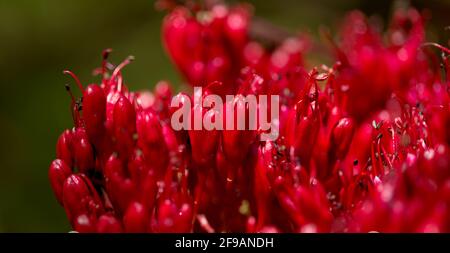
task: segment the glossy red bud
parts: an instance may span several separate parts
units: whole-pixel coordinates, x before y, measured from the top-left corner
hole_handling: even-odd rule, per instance
[[[98,217],[103,211],[103,204],[97,192],[88,178],[82,174],[73,174],[68,177],[65,182],[63,186],[63,205],[66,211],[68,217],[71,222],[75,223],[78,216],[84,214],[88,214],[89,218],[94,217]]]
[[[139,138],[139,143],[142,148],[146,148],[146,147],[150,148],[153,146],[157,146],[161,144],[163,137],[161,131],[161,125],[158,118],[156,114],[150,111],[143,111],[138,113],[136,119],[136,123],[137,131]]]
[[[82,173],[87,173],[91,169],[95,168],[94,153],[93,148],[87,136],[86,131],[82,128],[78,128],[75,130],[74,137],[72,143],[72,147],[74,155],[75,163],[75,167]]]
[[[63,203],[63,186],[66,179],[68,177],[72,174],[72,171],[64,161],[65,160],[57,159],[51,163],[48,173],[48,175],[52,189],[58,201],[62,206]]]
[[[114,134],[116,138],[117,146],[120,155],[127,157],[131,154],[134,143],[134,135],[136,132],[136,113],[134,107],[127,98],[123,95],[121,95],[114,106],[113,118]]]
[[[336,159],[343,159],[347,153],[349,149],[353,136],[356,127],[354,121],[350,118],[341,118],[333,128],[330,140],[331,149]]]
[[[56,151],[56,157],[65,161],[65,162],[70,168],[71,166],[72,168],[74,156],[73,158],[73,152],[71,148],[72,144],[73,136],[72,132],[69,130],[65,130],[59,137],[57,142]]]
[[[113,205],[117,210],[119,214],[124,214],[130,202],[135,196],[136,187],[132,180],[126,176],[124,165],[123,161],[115,154],[112,154],[109,158],[105,165],[104,171],[105,179],[105,183],[106,189]]]
[[[212,165],[215,161],[218,144],[220,133],[216,130],[208,130],[204,129],[200,130],[195,130],[195,128],[191,128],[188,132],[192,150],[192,158],[195,163],[202,168],[205,168]],[[204,115],[211,111],[206,110],[200,105],[194,105],[193,109],[191,110],[193,121],[196,114],[194,111],[197,110],[201,110],[201,116],[203,121]],[[194,126],[194,123],[191,124]]]
[[[111,131],[112,134],[114,130],[113,127],[113,117],[115,104],[116,104],[118,100],[121,96],[122,92],[119,91],[115,89],[112,90],[107,93],[106,99],[107,97],[106,110],[106,121],[105,125],[108,131]]]
[[[177,208],[172,202],[172,201],[167,199],[161,202],[158,207],[157,217],[158,225],[158,232],[163,233],[167,233],[172,231],[176,229],[177,225],[176,223],[177,215]]]
[[[150,168],[145,157],[141,150],[137,149],[136,149],[131,157],[131,158],[128,163],[128,170],[130,177],[134,184],[137,188],[141,188],[141,187]]]
[[[307,167],[309,166],[309,163],[313,149],[311,148],[314,144],[319,133],[320,127],[320,122],[317,114],[314,111],[313,114],[307,115],[298,114],[297,110],[299,110],[298,107],[293,109],[292,113],[288,116],[287,131],[286,133],[287,137],[287,142],[293,151],[294,157],[295,158],[299,159],[301,164]]]
[[[237,53],[241,53],[241,51],[245,45],[248,40],[248,31],[250,23],[250,15],[248,11],[245,7],[238,7],[230,10],[229,14],[226,17],[224,27],[224,31],[229,41],[233,44],[233,48]]]
[[[152,171],[148,171],[146,177],[144,174],[143,176],[144,180],[141,188],[140,197],[141,202],[144,207],[148,210],[153,210],[154,208],[155,203],[158,191],[158,186],[156,177]]]
[[[183,203],[179,209],[178,215],[176,218],[176,226],[174,232],[182,233],[186,233],[191,232],[193,219],[193,213],[194,211],[191,204],[187,203]]]
[[[86,127],[86,131],[89,138],[93,143],[98,145],[101,137],[105,132],[106,110],[106,98],[105,94],[103,90],[99,85],[92,84],[87,86],[84,92],[83,97],[83,116],[85,123]]]
[[[142,233],[147,232],[147,229],[150,223],[149,216],[149,210],[146,209],[141,203],[137,202],[131,202],[125,214],[123,219],[124,223],[125,232],[132,233]]]
[[[253,110],[248,109],[248,104],[237,98],[225,104],[223,114],[223,123],[226,128],[226,121],[227,117],[233,117],[234,121],[233,130],[225,130],[221,131],[223,153],[230,163],[234,163],[236,165],[241,163],[247,155],[248,150],[251,144],[257,140],[257,133],[256,129],[258,129],[257,118],[258,111],[255,108],[253,117],[255,125],[251,128],[249,120],[251,118],[250,114]],[[245,112],[245,124],[244,129],[239,129],[238,122],[239,112]],[[254,86],[258,86],[264,81],[259,76],[255,76],[251,81],[259,84]],[[253,89],[249,94],[256,95]],[[245,98],[245,94],[237,94],[244,96]],[[231,116],[227,114],[231,112]],[[256,90],[258,88],[252,87]],[[248,86],[252,86],[249,83]],[[249,87],[250,91],[251,87]]]

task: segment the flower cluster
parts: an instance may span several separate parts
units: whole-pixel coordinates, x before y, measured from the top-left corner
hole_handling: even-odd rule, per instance
[[[382,35],[362,13],[355,11],[348,14],[342,26],[338,43],[330,41],[337,60],[333,66],[322,66],[308,70],[302,59],[311,43],[301,36],[287,38],[273,49],[250,37],[252,14],[248,6],[229,7],[221,4],[199,9],[176,5],[164,19],[162,27],[163,44],[173,62],[190,85],[203,87],[201,95],[278,95],[280,99],[279,138],[273,141],[259,141],[260,130],[173,130],[170,119],[176,108],[170,107],[172,92],[169,82],[161,81],[153,91],[129,91],[122,78],[122,69],[133,60],[129,57],[116,66],[106,60],[110,50],[104,50],[102,66],[95,72],[102,77],[101,83],[84,86],[72,72],[64,71],[73,77],[82,93],[82,98],[75,98],[68,85],[74,128],[64,131],[57,140],[56,157],[49,168],[49,179],[57,200],[64,208],[74,230],[81,232],[411,232],[450,232],[450,66],[449,49],[433,43],[425,43],[424,21],[415,9],[400,9],[395,12],[386,32]],[[441,59],[430,51],[435,46],[443,53]],[[187,94],[179,93],[180,99]]]

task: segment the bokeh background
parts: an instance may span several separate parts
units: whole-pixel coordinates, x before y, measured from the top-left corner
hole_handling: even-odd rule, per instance
[[[55,156],[55,146],[58,136],[65,129],[73,126],[69,109],[70,100],[64,89],[64,84],[72,81],[61,73],[66,68],[73,70],[85,84],[99,81],[98,77],[91,76],[92,70],[100,64],[102,49],[110,47],[114,49],[111,60],[117,63],[130,54],[136,56],[136,61],[124,70],[125,79],[131,89],[151,89],[159,80],[166,79],[178,86],[183,82],[171,64],[162,47],[160,37],[160,26],[164,13],[156,11],[152,0],[99,0],[95,1],[81,0],[0,0],[0,232],[65,232],[70,230],[64,211],[57,203],[50,188],[47,176],[48,166]],[[255,7],[255,14],[292,31],[307,31],[317,40],[319,27],[324,25],[335,31],[344,14],[350,10],[359,9],[370,15],[376,15],[379,20],[387,20],[394,4],[406,4],[404,2],[351,0],[347,1],[321,0],[308,1],[288,0],[249,0]],[[428,27],[428,40],[448,44],[450,32],[443,29],[450,25],[450,0],[430,0],[426,1],[412,1],[412,5],[420,9],[428,8],[433,15]],[[320,56],[307,56],[312,62]]]

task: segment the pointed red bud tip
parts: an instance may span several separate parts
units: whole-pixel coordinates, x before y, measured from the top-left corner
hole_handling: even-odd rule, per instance
[[[88,135],[90,140],[96,143],[98,138],[103,134],[105,130],[106,110],[106,97],[103,90],[99,85],[92,84],[87,87],[83,95],[83,116],[85,123],[86,127],[86,131]]]
[[[247,220],[246,227],[246,232],[249,233],[255,233],[256,231],[256,218],[254,216],[250,216]]]
[[[335,151],[336,158],[340,159],[344,158],[347,153],[351,143],[355,129],[355,125],[354,121],[350,118],[341,118],[338,122],[333,129],[331,137],[331,148]]]
[[[137,202],[132,202],[129,206],[125,214],[124,219],[124,223],[125,231],[129,233],[141,233],[146,232],[150,224],[149,214],[149,210],[145,209],[143,205],[141,203]]]
[[[116,131],[120,131],[125,132],[129,134],[133,134],[135,132],[136,126],[136,113],[134,107],[126,97],[122,94],[119,98],[114,106],[113,117],[114,126],[116,130]]]
[[[86,173],[91,169],[95,168],[94,152],[92,146],[87,137],[86,133],[84,129],[78,128],[75,133],[74,139],[72,145],[73,151],[74,153],[75,165],[81,173]]]
[[[233,9],[228,13],[225,24],[225,32],[229,38],[229,41],[234,44],[235,49],[239,49],[243,48],[248,40],[248,32],[250,20],[250,14],[248,9],[242,7]],[[224,11],[219,10],[221,12],[219,15]]]
[[[286,136],[288,145],[293,149],[293,153],[295,158],[299,158],[303,166],[308,166],[313,150],[311,147],[313,147],[316,141],[319,134],[320,125],[321,123],[319,119],[318,111],[311,108],[311,104],[304,101],[299,101],[295,107],[291,111],[288,117],[286,125]]]
[[[48,174],[51,186],[56,197],[59,203],[62,205],[63,203],[62,198],[63,200],[63,186],[66,179],[68,177],[72,174],[72,172],[70,168],[64,161],[65,160],[57,159],[51,163]]]
[[[65,208],[71,224],[78,232],[196,232],[200,231],[299,232],[352,231],[354,225],[360,233],[367,230],[390,231],[446,231],[450,182],[449,135],[445,131],[449,119],[447,82],[450,78],[450,50],[439,45],[427,43],[421,45],[437,47],[442,51],[446,79],[439,72],[440,59],[418,49],[424,38],[419,12],[398,12],[389,28],[386,43],[362,13],[352,12],[345,23],[339,46],[331,42],[340,61],[320,74],[316,68],[309,71],[302,66],[305,43],[297,39],[287,39],[274,50],[266,50],[258,43],[249,41],[250,10],[235,9],[219,4],[200,12],[181,6],[170,13],[164,21],[162,28],[163,43],[174,63],[190,84],[204,87],[202,95],[281,95],[280,136],[279,140],[256,143],[254,138],[260,131],[218,131],[190,126],[190,130],[170,125],[181,110],[170,106],[172,93],[167,82],[159,82],[153,92],[130,92],[124,84],[122,70],[132,59],[128,58],[116,67],[105,60],[111,50],[104,50],[102,66],[96,73],[103,74],[102,84],[84,87],[72,72],[67,71],[83,94],[83,100],[74,97],[69,87],[75,130],[62,133],[56,145],[57,159],[51,163],[48,173],[49,180],[57,199]],[[213,112],[192,110],[195,118],[215,120]],[[191,104],[191,97],[179,93],[178,97],[190,110],[204,107]],[[252,213],[249,219],[239,206],[245,198],[250,204]],[[249,111],[244,103],[237,103],[237,110]],[[366,122],[376,115],[374,129]],[[325,82],[325,88],[319,87],[318,81]],[[72,169],[84,172],[72,175]],[[194,216],[199,218],[194,227]]]
[[[134,135],[136,132],[136,114],[134,106],[130,102],[126,97],[122,94],[116,103],[114,107],[113,116],[113,120],[114,134],[116,139],[118,152],[122,156],[129,156],[132,152],[134,144]]]
[[[143,111],[140,113],[138,113],[136,121],[137,132],[139,137],[139,141],[145,146],[156,145],[162,143],[163,139],[161,125],[157,116],[154,112],[148,111]]]
[[[203,168],[211,166],[215,158],[219,140],[219,132],[215,130],[208,130],[204,129],[200,126],[196,125],[195,119],[191,123],[191,128],[188,132],[189,137],[192,149],[192,158],[194,162],[199,166]],[[205,114],[212,112],[212,111],[204,109],[202,105],[196,104],[192,107],[191,112],[194,118],[198,115],[205,118]]]
[[[109,158],[105,165],[104,172],[105,179],[106,189],[113,205],[117,212],[121,214],[125,213],[126,210],[130,201],[134,197],[135,191],[135,186],[133,182],[129,178],[125,177],[124,164],[122,160],[114,152]]]
[[[57,142],[56,149],[56,157],[59,159],[64,160],[68,167],[72,167],[73,159],[71,148],[71,144],[73,137],[72,132],[69,130],[65,130],[59,137]]]
[[[142,197],[142,202],[143,206],[149,210],[153,210],[154,208],[155,203],[158,191],[158,185],[156,176],[151,172],[153,171],[148,171],[146,176],[145,177],[141,187]]]
[[[161,202],[158,209],[157,222],[158,220],[158,232],[165,233],[167,233],[173,231],[175,223],[176,214],[177,212],[176,207],[172,202],[172,201],[167,199]]]
[[[141,188],[141,185],[144,181],[149,168],[147,161],[144,158],[143,152],[138,148],[135,148],[135,149],[129,159],[128,162],[127,168],[128,168],[129,177],[135,185],[139,188]]]
[[[173,151],[177,151],[182,144],[183,146],[187,137],[185,132],[177,132],[172,128],[170,124],[162,124],[162,132],[165,144],[168,149],[173,152]]]
[[[96,225],[97,229],[96,231],[99,233],[120,233],[123,231],[121,222],[115,217],[111,214],[105,214],[99,217]]]
[[[104,171],[106,183],[110,180],[116,175],[120,175],[124,172],[122,172],[123,168],[123,164],[121,160],[118,158],[117,154],[112,154],[108,159],[105,165],[105,169]]]

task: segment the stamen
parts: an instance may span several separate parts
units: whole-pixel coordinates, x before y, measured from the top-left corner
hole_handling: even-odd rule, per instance
[[[71,110],[72,118],[75,126],[77,127],[80,125],[80,121],[79,106],[77,103],[75,98],[72,92],[69,84],[65,84],[65,88],[66,90],[69,94],[71,98],[71,102],[70,106]]]
[[[112,51],[112,49],[110,48],[105,49],[102,53],[102,72],[101,72],[103,77],[105,77],[105,75],[107,72],[107,63],[108,65],[107,59],[109,56],[109,55]]]
[[[427,46],[431,46],[435,47],[448,54],[450,54],[450,49],[447,48],[437,43],[429,42],[425,43],[424,43],[420,46],[423,47]]]
[[[84,90],[84,89],[82,84],[78,78],[72,71],[68,70],[64,70],[63,73],[63,74],[70,75],[75,81],[78,87],[83,94]]]
[[[125,66],[129,64],[135,59],[134,56],[128,56],[125,60],[116,67],[112,75],[110,80],[115,80],[115,78],[118,78],[118,90],[121,91],[123,79],[121,77],[120,72]],[[118,77],[119,75],[119,79]]]

